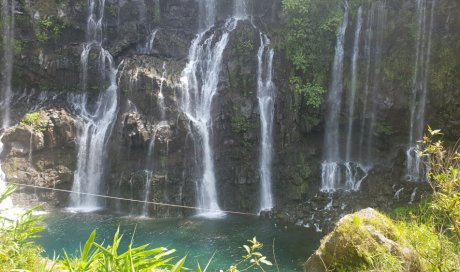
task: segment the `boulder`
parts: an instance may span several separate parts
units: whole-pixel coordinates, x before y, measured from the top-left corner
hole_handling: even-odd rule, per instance
[[[344,216],[336,225],[335,229],[322,240],[319,248],[307,261],[304,266],[304,271],[309,272],[344,271],[391,271],[398,271],[419,272],[428,271],[420,256],[409,244],[400,233],[397,227],[392,220],[371,208],[367,208],[356,213]]]

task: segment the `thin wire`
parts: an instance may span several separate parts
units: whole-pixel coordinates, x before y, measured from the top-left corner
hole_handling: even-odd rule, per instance
[[[6,182],[7,184],[11,184],[24,187],[36,188],[46,190],[77,194],[81,195],[85,195],[103,198],[119,200],[131,202],[144,203],[160,206],[164,206],[168,207],[188,209],[198,210],[210,212],[221,212],[231,214],[245,215],[252,216],[259,216],[258,214],[252,213],[233,211],[219,210],[215,210],[203,208],[189,206],[174,204],[163,203],[159,202],[145,201],[141,200],[110,196],[106,195],[94,194],[90,193],[78,192],[70,190],[51,188],[35,185],[31,185],[12,182]]]

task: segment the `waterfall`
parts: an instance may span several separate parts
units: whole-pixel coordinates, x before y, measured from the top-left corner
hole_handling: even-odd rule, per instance
[[[166,62],[163,62],[162,70],[163,68],[162,76],[160,80],[160,86],[159,90],[157,103],[160,111],[160,122],[153,127],[153,134],[149,144],[148,149],[146,161],[145,175],[146,181],[145,179],[144,198],[144,202],[142,210],[142,217],[149,217],[148,206],[147,202],[151,200],[150,199],[152,183],[152,179],[154,171],[153,158],[155,147],[156,136],[159,129],[163,127],[168,127],[169,125],[167,121],[165,121],[166,114],[166,110],[165,106],[164,101],[163,89],[167,71],[166,68]]]
[[[2,26],[3,48],[3,53],[1,77],[2,81],[1,86],[1,90],[2,106],[1,110],[2,118],[2,129],[8,128],[10,123],[10,108],[12,92],[12,87],[11,80],[12,82],[13,64],[14,58],[13,54],[14,42],[14,27],[15,23],[14,12],[15,8],[13,0],[2,0],[2,7],[1,22]],[[6,189],[6,176],[1,167],[1,160],[0,163],[0,194]],[[13,204],[11,198],[7,198],[0,204],[0,210],[9,209],[13,207]],[[0,155],[3,150],[3,142],[1,141],[3,137],[3,132],[0,136]]]
[[[328,108],[326,118],[325,141],[325,160],[322,164],[322,182],[321,191],[331,192],[339,188],[340,178],[340,173],[339,164],[340,160],[339,153],[339,121],[343,88],[343,77],[344,55],[344,51],[345,35],[348,24],[349,11],[348,4],[346,3],[344,16],[342,22],[339,26],[336,45],[335,49],[335,53],[332,71],[332,80],[327,100]]]
[[[214,25],[214,24],[216,20],[216,5],[217,0],[200,0],[199,3],[199,26],[202,31]]]
[[[157,103],[158,101],[158,107],[160,111],[160,115],[161,121],[165,120],[166,110],[163,91],[164,83],[166,81],[167,71],[166,66],[166,62],[163,62],[162,71],[162,76],[160,80],[160,85]]]
[[[273,69],[273,62],[274,50],[270,48],[270,41],[266,35],[260,33],[260,41],[261,43],[258,52],[257,86],[257,92],[260,115],[261,133],[261,137],[259,161],[259,171],[261,183],[261,195],[260,210],[270,210],[274,207],[272,192],[272,172],[271,174],[273,152],[272,143],[272,136],[274,113],[275,91],[275,86],[272,79]]]
[[[432,35],[434,20],[434,11],[436,0],[429,1],[427,0],[417,0],[417,33],[415,50],[416,54],[415,59],[410,106],[410,127],[408,148],[406,152],[406,179],[410,181],[417,181],[421,180],[423,173],[421,160],[417,153],[418,145],[418,141],[422,139],[425,123],[425,113],[428,89],[428,74],[430,66],[431,53]]]
[[[70,209],[75,211],[90,212],[101,208],[103,203],[93,194],[100,194],[101,188],[107,156],[107,145],[117,113],[117,70],[114,65],[114,61],[109,52],[102,47],[102,25],[105,0],[89,0],[89,10],[86,33],[87,37],[87,41],[83,46],[81,57],[82,71],[82,81],[83,91],[86,91],[87,86],[88,62],[88,57],[92,48],[97,48],[99,52],[98,64],[100,85],[109,84],[106,90],[101,89],[98,98],[93,107],[89,106],[89,102],[86,93],[82,94],[69,96],[69,102],[79,117],[83,120],[83,124],[78,130],[77,140],[78,150],[78,157],[72,190],[81,193],[85,193],[85,195],[76,193],[71,195],[70,200]]]
[[[138,48],[138,52],[141,54],[148,54],[152,53],[155,39],[157,34],[159,30],[157,29],[155,29],[151,31],[151,32],[148,36],[144,45]]]
[[[343,146],[339,138],[340,116],[342,110],[343,86],[344,39],[349,15],[348,6],[346,5],[344,19],[339,27],[330,88],[328,99],[328,110],[326,118],[325,160],[322,164],[322,183],[321,190],[327,192],[333,192],[339,189],[358,191],[362,182],[366,179],[373,163],[373,141],[377,112],[377,105],[376,101],[380,87],[380,81],[382,66],[382,54],[385,19],[385,1],[378,1],[371,4],[368,14],[365,28],[363,28],[363,8],[359,6],[356,16],[350,72],[351,70],[350,86],[347,97],[346,139]],[[357,97],[359,68],[358,64],[361,53],[361,33],[365,34],[364,50],[365,68],[365,76],[362,89],[363,105],[361,114],[357,114],[358,101]],[[361,120],[358,130],[356,122],[359,116]]]
[[[360,153],[358,157],[353,154],[354,148],[352,144],[356,139],[353,133],[356,107],[356,98],[358,78],[358,58],[360,54],[360,42],[363,20],[362,7],[359,7],[356,17],[356,26],[354,36],[353,51],[351,65],[351,84],[348,99],[348,117],[347,134],[345,150],[345,161],[342,168],[344,168],[345,174],[345,189],[348,190],[358,191],[363,180],[368,176],[369,166],[365,166],[368,162],[363,160],[363,159]]]
[[[216,180],[214,166],[214,159],[212,143],[212,103],[217,91],[222,64],[223,54],[229,39],[229,35],[236,27],[239,19],[236,15],[226,20],[220,32],[212,30],[215,21],[216,13],[216,0],[205,0],[199,2],[200,12],[200,26],[201,32],[197,34],[191,45],[188,56],[188,62],[181,75],[182,95],[182,110],[187,116],[191,123],[192,134],[194,138],[194,142],[201,144],[202,160],[201,178],[197,183],[197,193],[198,207],[202,209],[201,215],[209,217],[223,216],[218,201],[216,187]]]
[[[366,79],[366,88],[367,102],[366,109],[363,113],[363,118],[362,137],[367,137],[367,144],[362,146],[361,147],[361,152],[360,156],[362,161],[366,162],[369,168],[371,166],[373,157],[372,155],[374,135],[375,129],[377,104],[375,100],[378,99],[378,94],[380,87],[382,64],[382,58],[383,38],[385,22],[385,1],[379,1],[373,3],[371,7],[369,19],[369,38],[368,45],[372,53],[369,57],[370,64],[373,64],[368,68],[372,68],[372,75],[370,70],[367,70]]]
[[[353,132],[353,128],[355,116],[356,98],[357,87],[358,67],[358,59],[360,51],[360,38],[362,26],[362,7],[359,7],[357,15],[353,49],[352,62],[351,69],[352,73],[351,80],[351,87],[348,104],[349,104],[348,119],[347,135],[346,154],[346,160],[347,162],[351,161],[352,150]]]
[[[12,92],[12,84],[11,86],[13,70],[14,53],[14,46],[15,22],[14,11],[15,9],[14,0],[2,0],[2,21],[3,53],[3,57],[2,61],[3,67],[1,77],[2,81],[1,86],[1,90],[2,106],[1,110],[2,118],[2,128],[4,129],[9,127],[10,123],[10,108]]]
[[[248,15],[247,8],[247,0],[234,0],[234,16],[239,19],[246,19]]]
[[[144,196],[144,200],[143,198],[144,203],[143,204],[141,216],[143,217],[147,217],[149,216],[149,212],[148,207],[149,206],[148,201],[150,201],[151,189],[152,185],[153,171],[147,170],[144,171],[146,182],[144,190],[145,191]]]

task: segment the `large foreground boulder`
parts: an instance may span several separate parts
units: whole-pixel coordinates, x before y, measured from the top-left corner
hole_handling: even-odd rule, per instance
[[[319,248],[307,261],[304,267],[304,271],[309,272],[344,271],[396,271],[419,272],[428,271],[420,256],[410,245],[404,238],[393,221],[380,213],[371,208],[367,208],[356,213],[344,216],[337,224],[334,230],[323,239]]]

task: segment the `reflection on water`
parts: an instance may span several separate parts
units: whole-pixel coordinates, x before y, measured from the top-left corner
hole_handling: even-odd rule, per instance
[[[44,222],[47,226],[38,242],[46,249],[46,255],[52,257],[55,251],[57,255],[62,255],[62,248],[69,253],[75,253],[84,242],[93,229],[97,229],[97,242],[110,241],[119,225],[124,237],[122,248],[126,248],[133,235],[135,246],[148,243],[155,247],[163,246],[177,249],[177,256],[187,255],[188,266],[193,268],[198,260],[202,265],[206,263],[215,251],[216,252],[212,266],[210,271],[215,271],[219,268],[226,269],[233,263],[239,260],[243,254],[241,246],[254,236],[265,245],[263,252],[269,259],[273,261],[272,248],[273,239],[275,242],[276,257],[280,267],[280,271],[301,271],[302,264],[319,244],[320,234],[297,226],[279,227],[274,222],[262,220],[256,218],[229,216],[220,219],[192,218],[168,219],[147,219],[119,217],[104,215],[63,213],[55,213],[46,216]]]

